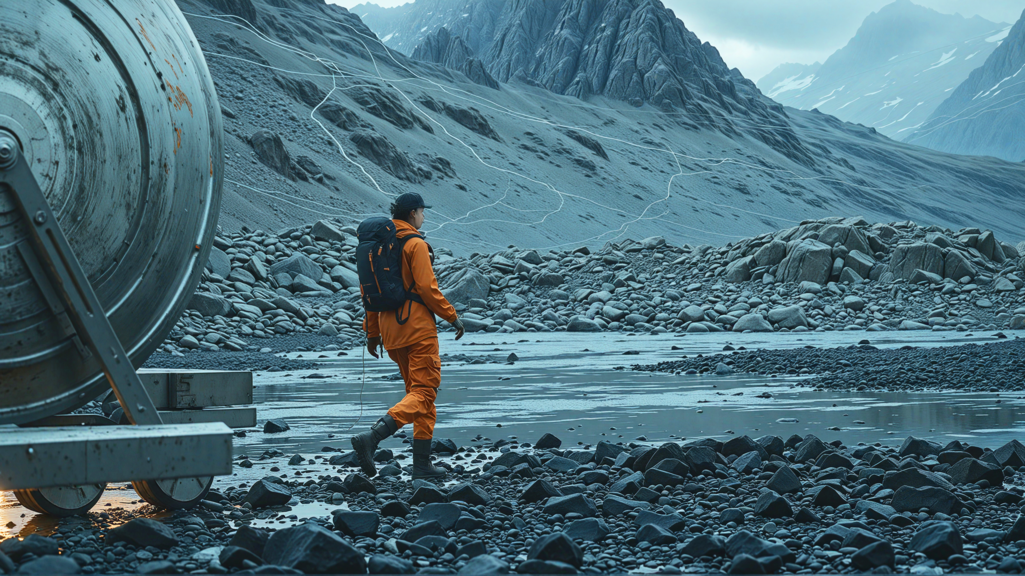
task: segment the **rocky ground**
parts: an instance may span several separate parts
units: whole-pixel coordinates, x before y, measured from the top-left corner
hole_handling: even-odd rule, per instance
[[[1017,338],[983,345],[972,344],[930,348],[906,346],[896,349],[878,349],[867,339],[856,346],[836,348],[820,348],[810,345],[799,349],[750,351],[728,345],[722,354],[696,356],[649,366],[634,366],[635,370],[666,372],[681,374],[715,374],[752,373],[775,377],[785,375],[806,375],[810,377],[797,384],[822,389],[854,391],[875,390],[898,391],[953,390],[964,392],[1020,392],[1025,390],[1025,339]],[[997,338],[1007,338],[1001,333],[997,333]]]
[[[462,258],[440,248],[435,266],[444,294],[456,305],[468,331],[507,332],[590,331],[671,332],[849,330],[1016,330],[1025,328],[1025,250],[997,240],[991,232],[971,228],[954,231],[912,223],[870,224],[859,218],[830,218],[721,246],[670,246],[661,237],[609,244],[593,254],[586,247],[545,253],[516,249]],[[204,279],[187,310],[154,359],[162,363],[161,352],[177,356],[191,350],[258,351],[262,337],[292,335],[322,350],[349,349],[362,341],[362,313],[354,262],[355,230],[320,221],[311,226],[274,232],[250,231],[218,236]]]
[[[274,464],[274,475],[214,492],[198,508],[156,519],[134,518],[120,510],[92,513],[82,521],[65,523],[51,537],[37,536],[0,542],[0,566],[7,572],[48,573],[244,573],[557,573],[629,571],[759,573],[909,572],[920,574],[993,571],[1019,574],[1025,541],[1025,519],[1017,512],[1023,497],[1020,472],[1025,471],[1025,447],[1015,441],[992,451],[954,441],[945,446],[910,437],[899,447],[876,445],[847,446],[807,436],[669,442],[661,445],[600,443],[565,450],[557,437],[547,433],[534,443],[480,438],[464,447],[439,439],[434,448],[451,470],[444,485],[413,481],[399,469],[409,458],[390,441],[377,454],[381,474],[371,480],[359,473],[351,453],[239,455],[239,466]],[[338,506],[336,511],[301,522],[290,507],[315,501]],[[257,519],[283,519],[288,527],[266,531],[248,526]]]

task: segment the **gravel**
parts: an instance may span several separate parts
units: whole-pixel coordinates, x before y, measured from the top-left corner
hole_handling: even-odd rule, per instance
[[[945,445],[908,437],[901,446],[860,445],[795,436],[788,438],[735,436],[725,443],[711,439],[660,444],[586,444],[570,450],[536,448],[515,438],[496,441],[479,437],[442,462],[451,470],[444,487],[398,475],[365,479],[355,466],[330,466],[326,452],[306,457],[315,462],[249,483],[239,482],[213,492],[200,507],[141,521],[138,531],[118,527],[138,514],[114,509],[61,525],[52,536],[0,542],[0,565],[22,566],[59,552],[89,573],[121,573],[155,569],[223,573],[272,563],[311,572],[449,572],[482,570],[617,572],[644,570],[743,573],[843,572],[876,568],[923,573],[998,571],[1018,573],[1023,567],[1016,558],[1025,551],[1025,521],[1017,509],[1022,505],[1025,447],[1015,441],[993,451],[955,441]],[[293,506],[316,501],[338,507],[335,512],[303,520],[291,512]],[[285,467],[290,455],[268,450],[258,458]],[[247,526],[255,521],[285,521],[280,528],[264,530]],[[395,467],[408,463],[407,448],[386,461]],[[557,459],[577,462],[573,468],[546,465]]]
[[[727,345],[728,351],[721,354],[702,355],[646,366],[634,366],[634,370],[665,372],[680,374],[718,374],[720,365],[728,367],[731,373],[759,374],[769,376],[798,375],[809,376],[796,384],[823,390],[843,390],[854,391],[875,390],[898,391],[953,390],[965,392],[1019,392],[1025,390],[1025,339],[1015,338],[991,343],[929,348],[911,347],[879,349],[867,339],[858,345],[838,348],[820,348],[812,346],[788,350],[746,350]]]

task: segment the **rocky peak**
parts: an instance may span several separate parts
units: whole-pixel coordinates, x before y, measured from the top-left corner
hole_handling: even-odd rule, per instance
[[[423,39],[413,52],[412,57],[417,60],[438,64],[461,72],[474,82],[495,89],[499,89],[499,84],[488,72],[485,66],[476,56],[473,51],[461,38],[450,33],[447,28],[442,27]]]
[[[957,154],[982,155],[993,156],[1014,162],[1025,156],[1025,144],[1020,136],[1025,126],[1025,107],[1022,103],[1022,96],[1025,92],[1022,81],[1025,77],[1025,11],[1020,18],[1011,28],[986,39],[990,43],[999,43],[983,64],[972,72],[935,111],[923,126],[908,138],[907,142]]]

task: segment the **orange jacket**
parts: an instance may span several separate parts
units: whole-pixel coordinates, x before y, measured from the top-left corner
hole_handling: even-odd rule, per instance
[[[390,350],[406,347],[429,338],[437,338],[437,329],[432,312],[450,323],[457,319],[456,311],[440,291],[431,263],[427,242],[414,237],[404,245],[402,273],[404,287],[408,290],[415,284],[413,291],[423,299],[424,305],[409,300],[398,313],[402,319],[409,318],[400,325],[395,312],[367,312],[363,325],[368,337],[382,336],[384,348]],[[401,238],[418,233],[413,226],[403,220],[393,220],[397,228],[397,237]]]

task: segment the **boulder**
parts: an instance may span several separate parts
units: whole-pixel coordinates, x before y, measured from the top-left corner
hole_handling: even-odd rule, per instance
[[[549,498],[543,509],[543,513],[548,515],[561,514],[564,516],[571,513],[579,514],[583,517],[593,517],[597,515],[597,509],[593,501],[582,494],[573,494],[566,496],[558,496]]]
[[[293,568],[308,574],[345,574],[366,573],[367,567],[363,553],[335,534],[314,523],[306,523],[280,530],[272,534],[265,545],[264,560],[269,564]]]
[[[772,332],[772,325],[760,314],[756,312],[742,315],[733,326],[731,331],[742,332],[746,331],[759,332]]]
[[[509,571],[509,565],[504,561],[494,556],[488,554],[484,554],[475,557],[468,561],[457,573],[471,576],[497,574],[507,574]]]
[[[249,502],[254,509],[264,507],[288,504],[292,497],[290,490],[284,485],[261,479],[253,484],[246,496],[244,502]]]
[[[974,484],[982,480],[988,481],[991,486],[1002,486],[1004,479],[1003,471],[1000,467],[972,458],[963,458],[953,465],[947,472],[954,484]]]
[[[726,540],[726,555],[732,558],[744,554],[757,558],[762,558],[774,556],[778,557],[785,562],[792,562],[796,557],[795,553],[784,545],[775,543],[759,538],[747,530],[740,530]]]
[[[422,183],[431,172],[411,161],[406,153],[397,149],[386,137],[375,132],[367,131],[359,131],[351,134],[350,139],[356,147],[360,154],[396,178],[402,180],[416,184]]]
[[[955,525],[951,522],[945,521],[931,521],[923,524],[914,535],[909,545],[910,549],[921,553],[934,560],[944,560],[955,554],[963,554],[963,540]]]
[[[572,332],[600,332],[602,329],[595,321],[580,315],[572,317],[567,325],[567,331]]]
[[[560,562],[571,565],[576,568],[580,568],[583,562],[583,550],[568,536],[560,531],[542,536],[531,545],[527,555],[528,560],[540,560]]]
[[[332,281],[342,285],[345,288],[359,288],[359,280],[358,273],[342,265],[336,265],[331,270],[329,274]]]
[[[705,320],[705,311],[700,307],[695,305],[691,305],[686,307],[679,313],[678,318],[679,319],[686,322],[699,322]]]
[[[946,255],[944,259],[943,273],[943,277],[958,280],[965,277],[973,278],[977,275],[977,271],[968,258],[958,250],[952,249]]]
[[[222,278],[227,278],[231,271],[231,264],[229,256],[223,251],[218,248],[212,247],[206,266],[206,270]]]
[[[168,526],[159,521],[148,518],[136,518],[107,532],[105,542],[109,547],[118,542],[123,542],[140,547],[146,547],[151,546],[162,549],[170,549],[178,544],[178,539],[173,530]]]
[[[802,485],[798,477],[789,466],[783,466],[775,472],[766,484],[766,488],[775,492],[782,494],[797,492],[801,490]]]
[[[610,532],[609,526],[602,519],[596,518],[585,518],[570,522],[565,528],[564,533],[569,537],[575,540],[581,540],[587,542],[598,542],[605,538]]]
[[[372,537],[376,534],[380,524],[380,517],[376,512],[364,511],[334,510],[332,513],[334,527],[348,536],[353,537],[365,536]]]
[[[933,243],[918,242],[912,244],[897,246],[893,251],[889,265],[891,271],[897,279],[911,280],[917,270],[936,275],[942,275],[944,271],[944,261],[942,249]]]
[[[751,280],[751,271],[754,261],[754,256],[748,256],[734,261],[727,265],[723,278],[729,282],[745,282]]]
[[[284,260],[277,262],[269,267],[270,276],[275,276],[282,273],[287,273],[293,278],[298,275],[302,275],[315,280],[320,279],[323,275],[323,271],[320,266],[304,254],[300,252],[296,252]]]
[[[958,498],[950,491],[940,488],[929,486],[918,488],[903,486],[896,490],[891,501],[892,507],[898,512],[917,512],[922,508],[928,509],[930,514],[942,513],[949,514],[960,511],[962,504]]]
[[[772,309],[768,314],[768,321],[782,328],[792,329],[798,327],[805,327],[809,324],[803,310],[800,306],[795,305]]]
[[[846,257],[844,261],[844,266],[860,276],[862,278],[868,278],[872,269],[875,264],[875,260],[869,255],[858,250],[852,250]]]
[[[192,295],[187,308],[198,312],[204,317],[225,316],[231,311],[232,307],[231,302],[225,298],[215,294],[204,292],[197,292]]]
[[[793,516],[793,509],[790,503],[781,495],[771,490],[767,489],[761,493],[754,506],[755,513],[761,516],[769,518],[787,518]]]
[[[319,220],[312,226],[311,233],[314,239],[330,242],[344,243],[345,239],[345,234],[338,229],[334,224],[327,220]]]
[[[807,239],[788,243],[788,254],[781,262],[776,276],[783,281],[796,283],[806,281],[822,284],[828,281],[832,266],[831,247],[815,240]]]
[[[278,134],[264,130],[260,130],[252,134],[249,139],[249,143],[252,147],[259,161],[276,172],[289,179],[295,181],[295,176],[292,170],[292,162],[289,154],[281,138]]]
[[[467,303],[472,299],[486,299],[490,292],[490,281],[485,275],[475,268],[468,268],[446,280],[447,286],[442,289],[445,296],[451,303]]]
[[[754,254],[755,265],[760,267],[765,266],[774,266],[780,264],[786,255],[787,244],[781,240],[773,239],[772,241],[764,245]]]
[[[844,246],[849,252],[858,251],[862,253],[867,253],[871,251],[867,237],[861,230],[849,225],[835,224],[827,226],[820,231],[818,237],[818,241],[826,245],[831,247],[837,244]]]

